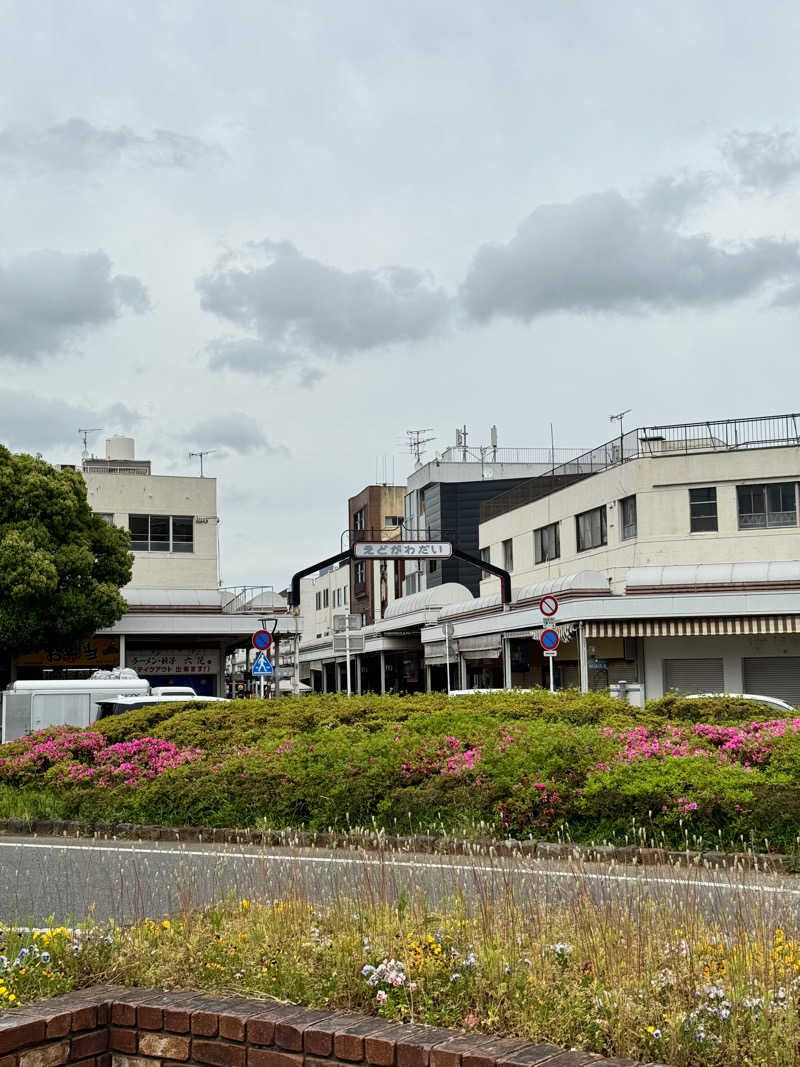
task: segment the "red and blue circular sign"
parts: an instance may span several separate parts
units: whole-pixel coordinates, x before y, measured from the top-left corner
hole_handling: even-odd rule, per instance
[[[252,634],[252,646],[258,650],[264,651],[270,648],[273,640],[271,635],[268,630],[261,629]]]
[[[558,648],[560,641],[557,631],[553,629],[544,629],[539,638],[540,644],[544,651],[554,651]]]

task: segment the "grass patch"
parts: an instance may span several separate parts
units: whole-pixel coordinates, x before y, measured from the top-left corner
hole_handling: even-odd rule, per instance
[[[586,884],[567,904],[516,896],[456,898],[432,913],[423,897],[403,895],[391,905],[377,900],[342,900],[327,909],[312,905],[301,895],[271,902],[233,900],[205,911],[142,921],[128,928],[88,925],[72,932],[62,928],[35,935],[4,931],[0,975],[0,1004],[17,1004],[98,981],[275,998],[320,1008],[364,1011],[390,1018],[519,1037],[683,1067],[708,1067],[743,1063],[787,1067],[795,1063],[800,1031],[797,997],[800,974],[800,931],[785,918],[763,907],[720,924],[707,920],[702,909],[676,900],[593,903]]]

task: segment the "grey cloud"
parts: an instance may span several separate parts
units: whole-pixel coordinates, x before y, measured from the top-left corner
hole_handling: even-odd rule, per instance
[[[84,119],[76,117],[43,130],[35,130],[25,127],[9,127],[0,131],[0,164],[7,169],[39,172],[89,172],[113,161],[125,159],[143,166],[188,168],[223,158],[225,154],[221,148],[191,137],[167,130],[157,130],[146,137],[126,127],[108,128],[97,126]]]
[[[91,407],[42,396],[39,391],[26,391],[0,388],[0,442],[13,450],[36,452],[60,447],[64,449],[63,462],[77,462],[82,447],[78,433],[79,428],[102,425],[109,436],[113,433],[132,430],[140,421],[140,416],[121,402],[108,407]]]
[[[233,370],[248,373],[262,373],[284,369],[288,363],[294,362],[294,356],[256,338],[219,338],[210,343],[209,350],[212,354],[208,365],[215,370]]]
[[[228,255],[219,260],[212,271],[196,280],[203,308],[240,327],[256,331],[256,338],[240,342],[214,342],[212,364],[232,366],[233,352],[241,358],[239,369],[256,370],[259,350],[275,354],[282,360],[307,365],[309,356],[341,358],[395,343],[422,340],[442,328],[450,313],[450,297],[424,272],[406,267],[388,266],[373,270],[344,271],[305,256],[289,243],[266,241],[249,245],[242,255]]]
[[[776,130],[769,131],[732,131],[726,138],[721,147],[723,158],[741,186],[752,191],[776,192],[793,180],[800,172],[800,148],[795,130]]]
[[[712,172],[700,172],[660,177],[651,183],[638,198],[638,202],[644,213],[665,222],[674,223],[682,221],[692,209],[699,207],[706,203],[720,187],[720,177]]]
[[[767,283],[781,283],[800,274],[800,253],[797,242],[763,238],[728,248],[715,244],[707,234],[685,234],[666,222],[647,200],[639,202],[610,191],[582,197],[570,203],[540,206],[523,222],[509,243],[484,245],[476,252],[460,294],[469,316],[482,321],[500,313],[527,321],[551,311],[637,313],[679,307],[712,306],[752,294]]]
[[[21,362],[33,362],[45,355],[58,352],[90,328],[103,325],[117,318],[126,308],[141,313],[149,307],[148,291],[137,278],[129,275],[112,275],[112,262],[102,249],[92,253],[70,254],[49,250],[41,250],[11,259],[4,265],[0,264],[0,355]]]
[[[182,439],[190,443],[198,449],[207,447],[215,449],[218,453],[242,455],[288,455],[287,449],[282,446],[275,446],[267,440],[258,421],[242,412],[231,412],[211,416],[201,421],[181,435]]]

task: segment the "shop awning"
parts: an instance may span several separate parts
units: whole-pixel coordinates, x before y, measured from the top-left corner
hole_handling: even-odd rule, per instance
[[[501,654],[501,636],[497,633],[458,638],[458,653],[464,659],[470,661],[488,658],[498,658]]]
[[[675,619],[586,622],[586,635],[590,638],[613,637],[669,637],[730,635],[800,633],[800,615],[779,615],[774,616],[720,617],[706,617]]]

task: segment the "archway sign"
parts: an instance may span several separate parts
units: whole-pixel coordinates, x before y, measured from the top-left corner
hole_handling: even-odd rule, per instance
[[[406,541],[383,541],[377,542],[357,541],[349,548],[298,572],[293,576],[291,586],[291,606],[298,609],[300,605],[300,582],[302,578],[345,560],[394,559],[447,559],[453,557],[471,564],[480,570],[488,572],[500,578],[502,600],[505,605],[509,605],[512,599],[511,576],[507,570],[462,551],[450,542],[438,541]]]

